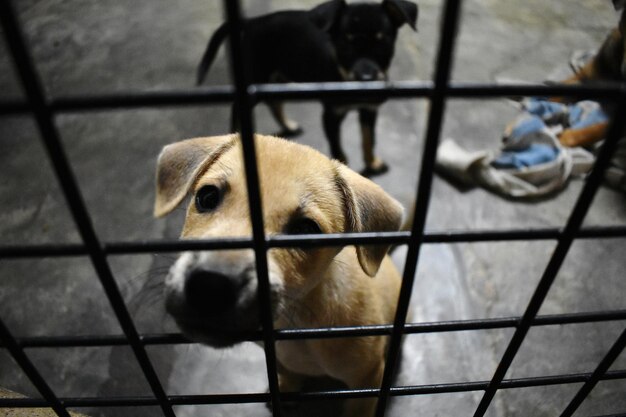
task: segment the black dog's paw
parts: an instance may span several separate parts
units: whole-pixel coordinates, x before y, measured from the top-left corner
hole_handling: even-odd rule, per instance
[[[300,412],[301,408],[299,404],[295,402],[287,402],[283,401],[281,404],[281,414],[287,417],[299,417],[301,413]],[[265,405],[270,412],[274,411],[272,407],[271,402],[266,402]]]
[[[381,164],[374,166],[369,166],[363,169],[360,173],[362,176],[367,177],[371,177],[379,175],[386,173],[389,169],[389,167],[383,161]]]
[[[284,129],[276,133],[275,136],[276,136],[284,138],[293,138],[301,135],[305,132],[304,131],[299,125],[297,128],[293,129]]]

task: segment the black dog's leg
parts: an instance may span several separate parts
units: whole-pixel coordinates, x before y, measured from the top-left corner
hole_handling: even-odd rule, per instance
[[[332,106],[325,105],[323,112],[323,126],[328,141],[329,141],[331,156],[336,159],[346,164],[347,164],[347,159],[340,144],[340,130],[341,124],[346,115],[346,111]]]
[[[267,103],[269,107],[274,118],[281,128],[282,130],[276,136],[288,137],[292,137],[300,135],[303,131],[301,127],[295,121],[288,118],[285,114],[284,109],[283,102],[277,101],[273,101]]]
[[[360,173],[365,176],[369,176],[381,174],[387,171],[388,169],[387,165],[379,158],[375,156],[374,148],[375,146],[375,128],[377,117],[377,109],[367,108],[359,108],[359,120],[361,128],[362,138],[362,147],[365,166],[364,170]]]
[[[237,111],[236,104],[233,104],[231,108],[231,133],[239,133],[241,130],[241,120],[239,116],[239,112]]]

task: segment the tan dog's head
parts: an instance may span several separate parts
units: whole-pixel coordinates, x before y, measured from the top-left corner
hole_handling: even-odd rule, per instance
[[[375,184],[311,148],[273,137],[255,136],[265,230],[266,235],[386,231],[399,230],[403,210],[400,205]],[[158,160],[155,216],[160,217],[172,212],[190,193],[193,197],[188,206],[182,238],[242,237],[252,235],[240,138],[236,135],[192,139],[165,146]],[[252,250],[185,252],[179,257],[166,278],[166,307],[183,331],[190,337],[214,346],[227,346],[242,340],[251,332],[259,328],[255,260]],[[302,297],[318,285],[328,267],[341,248],[332,247],[307,249],[271,249],[268,253],[269,276],[274,306],[280,306],[285,299],[293,300]],[[358,262],[367,275],[374,277],[389,247],[364,246],[357,248]]]

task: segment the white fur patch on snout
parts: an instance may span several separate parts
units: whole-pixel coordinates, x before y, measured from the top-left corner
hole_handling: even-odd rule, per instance
[[[184,290],[185,278],[188,272],[191,268],[194,262],[194,252],[183,252],[171,267],[165,279],[165,286],[167,291],[182,294]]]
[[[239,251],[229,251],[227,255],[222,251],[185,252],[181,254],[171,268],[165,279],[165,288],[168,295],[181,301],[184,300],[185,282],[190,271],[201,269],[218,273],[231,278],[237,282],[239,290],[236,307],[243,309],[255,302],[257,295],[258,282],[255,265],[254,253],[250,250],[241,250]],[[277,265],[270,257],[268,261],[268,268],[270,285],[273,298],[280,297],[284,287],[282,274]]]

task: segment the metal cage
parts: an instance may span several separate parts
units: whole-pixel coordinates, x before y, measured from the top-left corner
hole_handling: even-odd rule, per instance
[[[123,331],[123,336],[14,337],[0,318],[0,341],[40,393],[41,399],[0,399],[0,407],[49,407],[60,417],[69,417],[68,407],[158,406],[165,416],[174,417],[173,405],[270,402],[274,416],[280,416],[282,401],[308,401],[323,398],[378,397],[377,416],[384,417],[389,397],[477,391],[484,391],[482,398],[473,416],[484,416],[498,390],[502,389],[580,383],[581,387],[562,412],[563,417],[572,415],[600,380],[626,379],[626,370],[609,371],[610,367],[626,346],[626,329],[622,332],[593,372],[513,379],[503,379],[531,326],[626,320],[626,310],[539,316],[538,312],[573,242],[577,239],[626,237],[626,226],[582,228],[582,222],[602,181],[605,168],[625,127],[626,101],[626,86],[570,86],[466,84],[450,82],[451,64],[460,14],[461,0],[445,0],[434,79],[426,82],[372,83],[330,83],[287,85],[250,85],[245,78],[245,64],[238,36],[241,21],[239,0],[224,0],[232,41],[230,48],[235,87],[217,87],[186,91],[146,92],[89,96],[47,97],[30,55],[11,0],[1,0],[0,15],[6,39],[26,95],[26,100],[0,101],[0,115],[31,114],[35,119],[49,157],[82,240],[82,244],[49,244],[0,247],[0,258],[20,258],[84,256],[91,260]],[[200,241],[158,241],[129,243],[103,242],[97,236],[64,150],[54,119],[56,114],[89,110],[191,105],[234,102],[241,116],[241,131],[253,229],[253,238],[223,239]],[[413,229],[409,232],[324,235],[312,239],[301,237],[266,237],[264,233],[254,146],[252,104],[261,99],[309,100],[335,97],[424,98],[431,102],[418,186]],[[427,233],[425,229],[437,145],[447,98],[486,98],[514,96],[551,95],[602,98],[616,103],[607,138],[564,228]],[[139,334],[126,307],[107,260],[108,255],[251,247],[255,251],[263,329],[255,338],[264,341],[269,393],[167,396],[146,352],[146,345],[188,343],[180,334]],[[407,244],[408,251],[394,324],[359,327],[275,330],[272,324],[266,254],[268,248],[381,243]],[[547,239],[558,242],[522,316],[502,318],[423,323],[405,323],[422,243],[507,241]],[[352,390],[282,393],[278,389],[275,350],[276,340],[365,336],[386,335],[391,337],[383,380],[379,388]],[[399,357],[401,337],[408,334],[511,328],[515,331],[490,381],[392,387],[392,375]],[[152,396],[128,397],[58,398],[24,352],[29,347],[52,348],[129,345],[152,390]]]

